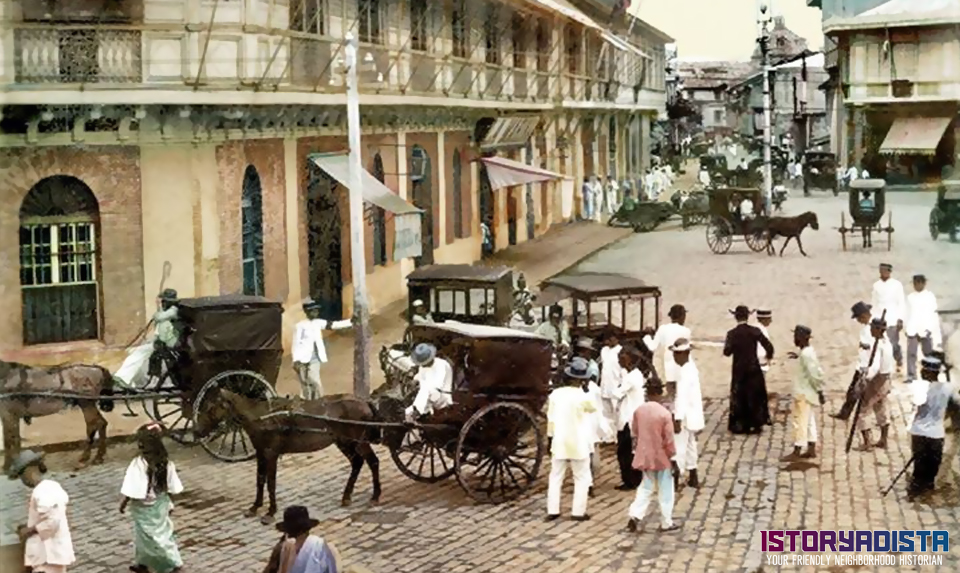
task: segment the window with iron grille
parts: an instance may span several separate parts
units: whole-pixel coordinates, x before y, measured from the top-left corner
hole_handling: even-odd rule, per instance
[[[525,20],[523,16],[515,13],[512,17],[511,25],[512,33],[513,67],[522,69],[526,67],[526,60],[527,38]]]
[[[241,200],[242,224],[242,251],[243,291],[245,295],[260,296],[264,295],[262,190],[259,176],[255,167],[250,165],[245,170]]]
[[[410,0],[410,19],[411,49],[421,51],[428,51],[430,43],[431,17],[427,2],[427,0]]]
[[[358,0],[359,34],[358,34],[360,42],[379,44],[383,42],[382,27],[383,19],[381,0]]]
[[[326,12],[326,0],[292,0],[289,8],[290,30],[307,33],[321,35],[325,34],[326,30],[325,22]]]
[[[455,238],[463,238],[466,236],[464,232],[463,198],[462,189],[462,167],[461,156],[459,150],[454,150],[452,162],[453,185],[452,194],[453,214],[454,234]]]
[[[469,29],[467,23],[467,17],[465,0],[454,0],[451,12],[451,20],[453,47],[453,56],[460,58],[468,58],[468,47]]]
[[[549,71],[550,50],[550,35],[548,25],[545,19],[539,19],[537,25],[536,35],[537,55],[537,70],[541,72],[545,72]]]
[[[25,345],[98,339],[99,335],[100,316],[97,249],[98,245],[99,206],[91,190],[79,179],[66,176],[52,176],[38,182],[25,197],[20,210],[20,273],[23,309],[23,337]]]
[[[372,252],[374,265],[387,265],[387,244],[386,213],[384,209],[375,205],[371,205],[372,211],[372,225],[373,229]],[[383,161],[381,156],[378,152],[373,159],[373,174],[376,179],[382,183],[385,183],[385,173]]]
[[[581,38],[576,28],[571,25],[566,28],[566,35],[565,42],[568,68],[568,72],[572,74],[576,74],[580,71],[581,49]]]
[[[500,34],[499,11],[497,5],[491,5],[487,14],[487,18],[484,27],[485,49],[485,61],[489,64],[501,64],[500,41]]]

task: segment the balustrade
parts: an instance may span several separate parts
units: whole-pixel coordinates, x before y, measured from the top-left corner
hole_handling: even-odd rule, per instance
[[[101,27],[64,25],[56,27],[28,27],[15,30],[15,70],[17,83],[33,84],[40,83],[138,83],[142,81],[141,32],[127,29],[106,29]]]

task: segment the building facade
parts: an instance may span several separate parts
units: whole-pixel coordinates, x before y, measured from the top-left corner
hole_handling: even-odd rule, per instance
[[[0,323],[0,352],[34,362],[76,351],[89,355],[123,348],[155,311],[158,286],[176,288],[183,297],[243,292],[284,300],[292,324],[306,295],[321,300],[330,319],[351,315],[350,221],[344,167],[347,145],[344,56],[347,35],[358,38],[362,139],[365,253],[371,308],[374,312],[405,296],[405,277],[417,264],[471,262],[481,256],[481,220],[489,223],[498,249],[527,240],[576,215],[578,181],[590,174],[626,176],[649,162],[649,124],[665,108],[663,46],[670,38],[641,22],[614,32],[572,5],[552,0],[471,1],[379,0],[255,0],[19,1],[0,3],[0,81],[4,86],[0,147],[0,226],[20,232],[0,234],[0,256],[11,263],[0,272],[0,302],[8,309]],[[491,188],[490,180],[510,183],[510,171],[541,173],[538,183]],[[483,161],[493,155],[505,160],[494,166]],[[492,178],[487,169],[506,171]]]
[[[732,101],[727,90],[738,84],[755,69],[750,62],[735,62],[713,61],[705,62],[677,61],[677,89],[683,93],[683,98],[699,113],[702,130],[709,136],[728,135],[736,131],[737,123],[732,110]]]

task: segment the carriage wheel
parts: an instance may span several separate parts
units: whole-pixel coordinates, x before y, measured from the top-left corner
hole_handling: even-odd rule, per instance
[[[938,238],[940,232],[941,218],[941,214],[939,209],[935,208],[930,212],[929,223],[929,231],[932,239],[936,241]]]
[[[205,383],[198,394],[194,403],[194,424],[196,424],[196,414],[211,406],[213,389],[225,389],[250,398],[262,398],[277,397],[276,392],[263,376],[253,371],[226,371],[218,374]],[[225,420],[218,427],[200,442],[201,446],[214,457],[223,461],[232,462],[246,461],[255,458],[255,451],[251,441],[245,430],[234,420]]]
[[[195,445],[197,440],[194,430],[193,411],[189,404],[185,403],[181,396],[172,396],[145,401],[142,406],[146,414],[153,420],[160,423],[166,428],[168,436],[176,442],[185,445]]]
[[[729,251],[732,244],[732,227],[729,222],[719,217],[715,217],[710,220],[706,229],[706,237],[708,245],[711,251],[716,254],[723,254]]]
[[[650,232],[656,229],[660,222],[657,218],[651,218],[649,219],[641,219],[639,222],[635,223],[633,228],[635,233],[641,233]]]
[[[767,233],[765,229],[757,228],[758,229],[749,230],[744,235],[744,239],[750,249],[755,252],[762,252],[766,250],[768,245]]]
[[[461,429],[456,451],[456,471],[458,482],[473,499],[481,503],[501,503],[515,499],[532,486],[538,474],[544,451],[541,431],[535,416],[529,409],[514,403],[501,402],[488,405],[473,414]]]
[[[416,481],[426,483],[435,483],[448,478],[456,472],[456,465],[453,458],[444,446],[439,447],[425,435],[421,428],[413,427],[407,430],[399,447],[390,449],[391,456],[396,466],[405,476]]]

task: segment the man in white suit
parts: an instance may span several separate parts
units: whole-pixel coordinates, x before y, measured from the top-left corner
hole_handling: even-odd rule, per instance
[[[320,366],[328,360],[322,336],[323,330],[340,330],[352,327],[352,320],[329,321],[319,318],[320,304],[308,298],[302,305],[307,318],[297,323],[293,342],[292,353],[294,368],[297,373],[301,386],[301,397],[306,400],[315,400],[323,396],[320,374]]]

